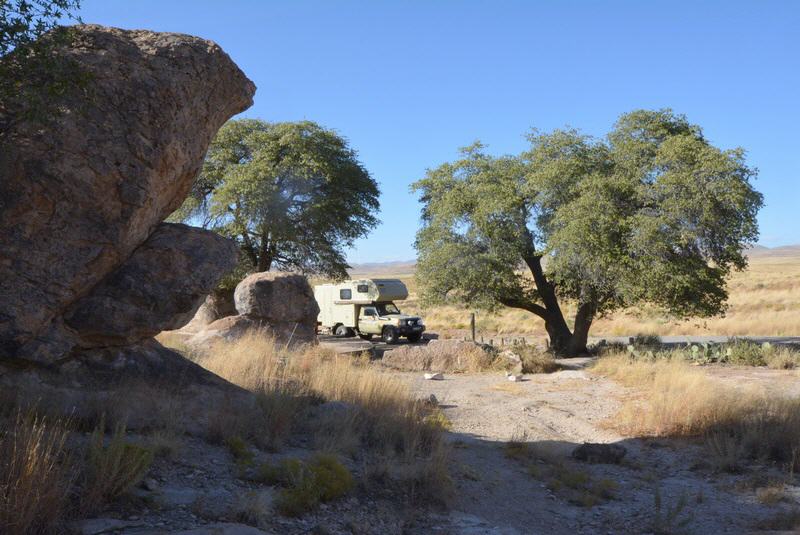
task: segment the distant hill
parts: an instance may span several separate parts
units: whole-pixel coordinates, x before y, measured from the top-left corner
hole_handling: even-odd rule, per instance
[[[385,276],[395,276],[410,275],[415,272],[416,264],[416,260],[402,260],[400,261],[376,262],[371,263],[353,264],[349,272],[350,276],[355,278],[370,276],[374,277]],[[755,245],[746,252],[747,256],[752,258],[775,257],[789,257],[800,256],[800,244],[795,244],[770,248],[760,245]]]
[[[747,252],[747,256],[752,258],[767,257],[781,257],[800,256],[800,244],[796,244],[794,245],[789,245],[770,248],[765,246],[757,245],[752,248]]]
[[[375,277],[393,275],[393,276],[410,275],[414,273],[416,265],[416,260],[408,260],[406,261],[399,261],[381,262],[357,264],[353,264],[349,272],[350,276],[354,278],[361,276],[371,276]]]

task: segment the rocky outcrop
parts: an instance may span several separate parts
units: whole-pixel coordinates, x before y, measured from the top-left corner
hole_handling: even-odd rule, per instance
[[[247,332],[256,331],[283,344],[292,345],[316,343],[316,330],[319,308],[314,297],[313,290],[304,276],[296,274],[275,272],[253,273],[238,284],[234,293],[235,304],[238,315],[225,317],[207,325],[188,340],[189,346],[199,351],[205,351],[211,348],[215,341],[222,339],[229,341],[237,339]]]
[[[215,289],[206,298],[189,323],[180,329],[185,333],[196,333],[203,330],[210,324],[217,320],[237,314],[234,301],[234,289]]]
[[[215,132],[228,118],[250,106],[255,87],[215,43],[187,35],[122,30],[87,25],[75,27],[75,42],[55,52],[74,61],[92,80],[86,97],[73,92],[57,98],[61,113],[48,128],[22,121],[12,127],[0,152],[0,364],[32,362],[50,366],[70,361],[95,348],[126,347],[146,340],[160,330],[180,327],[188,321],[219,278],[234,265],[235,251],[233,244],[206,231],[161,222],[185,200]],[[104,365],[125,367],[124,362],[135,358],[127,348],[101,358]]]
[[[138,248],[124,264],[94,288],[90,294],[73,305],[65,315],[65,324],[77,333],[79,345],[83,347],[99,347],[124,345],[155,336],[162,331],[180,328],[191,320],[208,292],[215,286],[221,274],[228,272],[236,266],[237,248],[233,242],[214,233],[181,225],[164,223]]]

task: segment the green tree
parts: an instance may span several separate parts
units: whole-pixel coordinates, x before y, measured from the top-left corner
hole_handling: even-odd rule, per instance
[[[56,48],[70,44],[73,38],[72,31],[58,24],[61,19],[79,20],[77,13],[81,0],[0,0],[0,138],[15,122],[31,119],[44,122],[59,111],[53,103],[59,96],[71,91],[84,91],[90,81],[74,62],[53,53]]]
[[[431,170],[411,187],[421,194],[423,225],[417,236],[419,282],[425,303],[453,301],[484,308],[504,306],[527,310],[543,319],[553,352],[570,356],[585,352],[588,334],[594,318],[619,308],[644,303],[654,304],[681,318],[722,314],[727,298],[725,283],[730,271],[745,269],[747,262],[742,249],[758,239],[756,216],[763,197],[750,186],[757,172],[746,165],[743,149],[721,150],[710,144],[698,127],[670,110],[648,111],[641,110],[622,115],[606,139],[596,140],[571,129],[529,135],[530,149],[518,156],[490,157],[479,143],[462,150],[462,158]],[[576,311],[571,325],[566,321],[562,307],[567,303]]]
[[[341,278],[347,277],[347,264],[342,252],[377,224],[379,188],[343,137],[310,121],[276,123],[245,119],[231,121],[222,127],[210,147],[202,170],[189,197],[174,218],[197,222],[237,241],[241,248],[246,270],[266,271],[273,267]]]

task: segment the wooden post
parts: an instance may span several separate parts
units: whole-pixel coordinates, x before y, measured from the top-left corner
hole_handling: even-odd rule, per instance
[[[472,340],[474,343],[476,340],[476,328],[475,319],[475,315],[474,311],[471,315],[470,321],[470,325]]]

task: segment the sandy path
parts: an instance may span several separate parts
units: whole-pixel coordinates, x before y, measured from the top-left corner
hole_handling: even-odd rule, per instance
[[[502,374],[446,375],[445,381],[424,381],[420,374],[399,373],[420,397],[436,396],[444,413],[452,423],[450,438],[454,445],[451,468],[456,489],[450,514],[432,517],[424,532],[475,535],[481,534],[648,533],[655,519],[654,494],[657,485],[665,504],[674,506],[685,493],[688,504],[675,522],[685,519],[687,533],[746,533],[757,522],[777,514],[784,505],[764,506],[755,501],[752,492],[736,492],[732,490],[746,475],[713,474],[703,463],[704,450],[697,445],[626,438],[609,429],[607,422],[614,415],[627,391],[616,383],[578,369],[543,375],[531,375],[522,383],[510,383]],[[546,482],[528,474],[525,465],[505,455],[505,443],[512,438],[523,438],[534,448],[589,474],[592,480],[610,479],[619,486],[614,499],[591,508],[570,503],[548,490]],[[573,461],[569,457],[570,451],[583,442],[619,443],[628,449],[625,465],[590,465]]]

